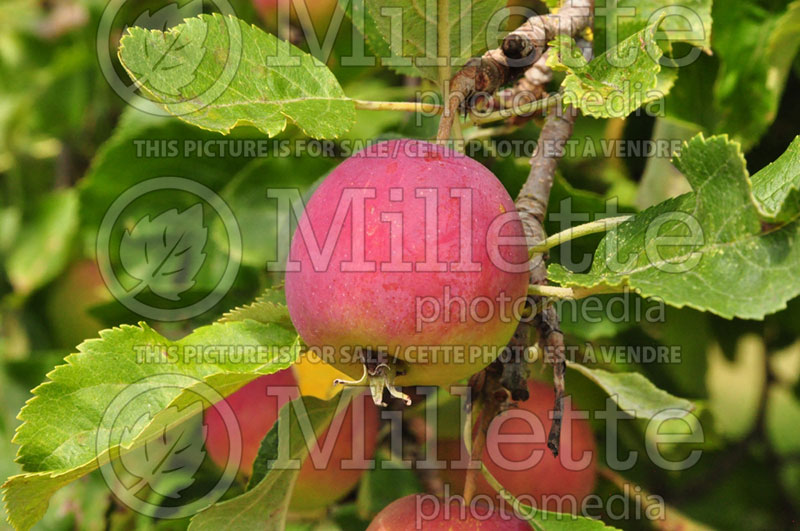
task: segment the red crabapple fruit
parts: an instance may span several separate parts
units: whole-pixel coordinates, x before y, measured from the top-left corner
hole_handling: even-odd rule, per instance
[[[481,164],[443,146],[405,138],[378,143],[350,157],[329,174],[309,200],[291,244],[286,276],[286,297],[292,321],[304,342],[331,364],[354,379],[369,379],[378,404],[384,385],[392,392],[395,385],[446,385],[470,376],[494,360],[513,334],[526,297],[528,280],[528,258],[522,225],[511,198],[497,178]]]
[[[528,381],[530,398],[493,419],[488,429],[482,462],[503,487],[525,504],[557,512],[578,512],[584,499],[593,492],[597,475],[595,442],[591,427],[585,418],[579,418],[576,410],[569,402],[565,402],[559,455],[555,458],[545,444],[552,423],[550,419],[555,396],[551,386],[540,381]],[[438,438],[438,458],[449,464],[442,474],[444,481],[450,484],[453,493],[463,491],[466,472],[463,466],[454,466],[467,455],[466,449],[459,439]],[[477,492],[491,496],[497,495],[481,475],[478,479]],[[440,419],[440,432],[442,424],[450,419]]]
[[[510,511],[502,512],[487,505],[479,503],[466,504],[459,498],[454,498],[446,502],[429,495],[412,494],[394,501],[382,510],[372,521],[367,531],[410,531],[420,529],[428,531],[530,531],[531,527],[528,522],[519,518]]]
[[[336,434],[329,428],[319,436],[319,449],[323,448],[328,436],[337,436],[326,465],[316,468],[310,455],[304,462],[295,484],[290,503],[290,511],[298,513],[314,512],[329,506],[350,492],[359,481],[364,467],[357,466],[358,461],[371,459],[375,449],[379,419],[376,408],[366,394],[355,400],[363,400],[363,408],[355,408],[352,403],[342,414],[344,418]],[[262,440],[279,417],[279,397],[274,388],[283,387],[292,399],[300,395],[328,399],[331,382],[337,374],[331,367],[320,363],[310,363],[305,357],[290,368],[254,380],[226,398],[238,421],[241,433],[242,452],[239,470],[243,476],[249,477]],[[224,468],[229,456],[229,434],[219,410],[213,406],[205,411],[204,425],[207,431],[205,447],[212,461]],[[320,454],[318,448],[314,448],[311,455]]]

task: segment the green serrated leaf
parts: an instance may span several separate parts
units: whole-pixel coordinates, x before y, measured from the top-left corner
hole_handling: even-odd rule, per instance
[[[797,216],[778,226],[763,225],[751,193],[750,183],[740,145],[729,140],[726,135],[707,138],[697,135],[688,142],[674,162],[688,180],[694,191],[651,207],[609,232],[599,244],[590,272],[586,274],[573,274],[557,264],[549,265],[548,278],[562,285],[615,290],[626,284],[645,297],[658,296],[666,303],[678,307],[687,306],[729,318],[736,317],[758,319],[786,307],[786,302],[800,293],[800,225]],[[762,179],[756,174],[754,181]]]
[[[189,19],[165,32],[131,27],[120,42],[119,57],[124,67],[141,88],[168,111],[183,120],[206,129],[226,133],[238,124],[252,124],[270,137],[284,130],[289,118],[308,135],[315,138],[333,138],[348,130],[354,122],[355,110],[353,102],[347,98],[332,72],[321,61],[272,35],[233,17],[214,14]]]
[[[283,457],[301,462],[307,457],[309,452],[307,438],[311,436],[310,430],[316,438],[324,431],[338,413],[344,410],[353,398],[362,391],[355,389],[347,389],[336,398],[326,401],[311,397],[299,398],[281,408],[278,419],[263,440],[253,467],[253,473],[246,492],[242,495],[213,506],[194,517],[190,525],[191,531],[206,530],[219,531],[223,529],[261,529],[276,530],[283,529],[294,484],[299,472],[299,466],[293,467],[276,465]],[[280,440],[288,436],[289,440]]]
[[[549,43],[550,50],[546,58],[546,63],[553,71],[563,71],[572,72],[583,69],[589,64],[575,41],[569,35],[559,34],[554,40]]]
[[[291,321],[285,299],[285,294],[283,289],[279,287],[273,287],[268,289],[258,297],[252,303],[226,312],[220,320],[220,322],[226,322],[243,321],[248,319],[263,323],[274,323],[289,329],[293,329],[293,325]]]
[[[587,64],[574,41],[569,36],[561,35],[552,42],[547,64],[555,69],[567,71],[567,75],[562,83],[564,102],[578,108],[585,114],[598,118],[625,117],[646,102],[657,97],[654,90],[659,84],[658,74],[662,70],[659,61],[663,54],[655,39],[656,30],[661,20],[632,35],[601,56],[594,59]],[[668,87],[668,80],[662,80],[661,88]]]
[[[100,463],[123,454],[163,434],[164,426],[171,427],[185,420],[198,409],[190,406],[198,400],[197,390],[210,387],[223,398],[259,376],[287,368],[294,362],[299,351],[296,334],[276,325],[258,323],[249,320],[201,327],[179,341],[170,341],[146,325],[121,327],[101,332],[101,338],[86,341],[78,347],[79,352],[66,357],[66,364],[57,367],[48,375],[50,380],[33,390],[34,396],[22,410],[19,417],[23,421],[13,441],[20,445],[17,459],[26,473],[12,477],[3,486],[9,521],[17,528],[29,528],[43,516],[51,494],[66,484],[98,468]],[[121,394],[132,389],[148,399],[126,403],[110,425],[104,424],[110,407]],[[255,356],[244,361],[238,357],[221,355],[228,351],[273,347],[267,356]],[[210,359],[205,358],[199,363],[197,346],[203,346]],[[153,419],[146,423],[139,422],[145,414]]]
[[[371,0],[362,4],[353,3],[355,12],[350,13],[353,22],[362,33],[382,64],[402,74],[422,77],[438,82],[439,65],[437,65],[438,49],[437,26],[447,24],[450,29],[450,58],[456,70],[468,59],[479,55],[487,49],[487,30],[493,21],[495,26],[506,20],[499,12],[505,8],[506,0],[448,0],[447,18],[438,12],[437,1],[420,2],[416,0]],[[364,12],[357,9],[363,5]]]
[[[665,409],[679,409],[688,413],[694,409],[694,404],[688,400],[674,396],[658,388],[643,375],[635,372],[611,372],[600,369],[595,369],[573,362],[568,362],[568,367],[582,374],[601,387],[611,397],[621,410],[637,418],[649,419]]]
[[[797,136],[786,151],[776,160],[755,174],[752,179],[753,196],[761,216],[777,221],[784,222],[797,217],[800,212],[800,136]]]

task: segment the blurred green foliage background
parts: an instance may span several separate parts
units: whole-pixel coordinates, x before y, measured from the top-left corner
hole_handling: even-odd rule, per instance
[[[157,176],[181,176],[200,182],[222,196],[233,210],[242,232],[244,253],[235,285],[214,308],[188,321],[150,324],[169,337],[179,337],[200,324],[211,322],[227,309],[249,302],[264,288],[281,280],[264,266],[279,257],[274,236],[275,208],[265,197],[268,187],[296,187],[305,193],[342,159],[338,157],[137,157],[135,140],[215,140],[222,136],[131,108],[114,92],[100,71],[97,53],[97,28],[106,4],[100,0],[5,0],[0,6],[0,481],[19,472],[12,441],[18,410],[49,371],[86,338],[96,337],[99,329],[142,320],[112,298],[95,264],[95,241],[100,220],[113,200],[135,183]],[[611,322],[565,324],[569,345],[680,345],[680,364],[603,364],[609,370],[640,371],[661,388],[696,402],[705,433],[701,460],[681,475],[664,471],[643,459],[625,475],[699,522],[725,529],[775,529],[797,525],[800,506],[800,305],[797,301],[761,322],[724,319],[687,309],[667,308],[663,323]],[[751,174],[776,158],[799,131],[800,65],[791,46],[776,58],[757,56],[765,33],[790,6],[779,2],[714,2],[713,55],[703,55],[667,99],[667,116],[655,118],[639,112],[624,120],[580,118],[573,136],[582,142],[609,139],[687,138],[697,131],[728,132],[744,140]],[[568,157],[562,164],[550,208],[571,196],[574,210],[590,213],[603,208],[603,199],[616,197],[623,212],[647,206],[686,189],[681,177],[664,159],[638,157],[606,158],[600,153],[593,157]],[[186,522],[152,522],[117,503],[96,473],[58,492],[40,529],[184,527]],[[336,58],[349,52],[348,39],[340,38],[329,63],[349,97],[367,99],[410,99],[419,86],[385,68],[339,66]],[[342,528],[360,528],[390,492],[400,495],[418,489],[414,474],[375,474],[331,517]],[[346,138],[367,140],[400,136],[431,139],[438,121],[408,113],[359,111],[356,125]],[[515,195],[528,173],[527,160],[487,155],[480,158]],[[212,225],[205,251],[211,275],[228,250]],[[645,452],[640,425],[622,423],[620,449]],[[591,409],[598,391],[576,376],[568,383],[582,405]],[[265,27],[248,1],[235,3],[236,16]],[[534,121],[502,138],[535,138],[539,124]],[[572,247],[576,256],[595,247],[600,236],[582,239]],[[766,86],[768,68],[782,68],[785,84]],[[262,138],[254,129],[238,128],[232,134],[238,138]],[[291,125],[278,139],[299,139],[303,134]],[[202,293],[210,289],[201,276],[191,290]],[[601,482],[599,492],[612,493],[614,486]],[[597,442],[603,447],[604,433],[597,431]],[[138,2],[138,11],[155,2]],[[551,222],[548,233],[561,229]]]

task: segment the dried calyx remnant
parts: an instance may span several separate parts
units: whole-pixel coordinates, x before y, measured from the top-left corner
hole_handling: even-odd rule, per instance
[[[516,92],[528,90],[530,100],[545,96],[544,85],[550,81],[551,72],[546,63],[547,46],[558,34],[567,34],[576,39],[587,60],[591,60],[592,44],[581,38],[585,30],[593,26],[594,0],[566,0],[557,13],[531,17],[521,26],[505,37],[501,47],[487,52],[481,57],[470,60],[450,81],[447,105],[440,122],[438,140],[448,139],[454,120],[460,107],[469,108],[475,94],[494,94],[502,87],[521,77],[514,87],[495,97],[501,103]],[[491,388],[502,387],[514,401],[528,400],[527,380],[529,376],[526,353],[531,343],[531,327],[536,330],[540,349],[545,362],[553,366],[555,395],[554,417],[548,437],[548,447],[556,457],[559,451],[564,391],[564,374],[566,369],[564,340],[555,309],[539,297],[531,296],[528,300],[531,312],[539,310],[533,320],[522,320],[505,350],[492,365],[482,372],[481,380]],[[551,146],[555,149],[538,149],[531,159],[531,171],[515,202],[521,218],[529,248],[546,239],[543,224],[557,163],[563,154],[560,148],[571,135],[577,111],[569,106],[549,112],[539,137],[539,144]],[[547,283],[545,255],[540,255],[531,263],[530,284],[539,285]],[[483,394],[484,399],[499,403],[507,398],[500,393]]]
[[[487,51],[482,57],[472,59],[458,72],[452,77],[449,86],[447,106],[442,116],[437,137],[441,140],[449,138],[454,119],[462,105],[469,107],[469,99],[476,94],[493,94],[503,86],[520,77],[540,60],[546,51],[548,43],[559,34],[566,34],[576,38],[593,25],[594,0],[566,0],[557,13],[531,17],[518,28],[505,37],[501,47]]]
[[[385,389],[391,396],[403,400],[407,405],[411,405],[411,398],[396,388],[394,381],[397,376],[405,372],[402,366],[402,362],[392,358],[386,353],[366,349],[363,362],[363,373],[360,379],[354,381],[342,379],[335,379],[333,385],[358,385],[368,383],[374,403],[379,406],[388,406],[383,399]]]

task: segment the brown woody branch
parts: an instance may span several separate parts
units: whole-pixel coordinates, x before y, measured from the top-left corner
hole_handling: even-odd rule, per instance
[[[558,14],[531,17],[519,28],[506,37],[501,48],[489,51],[483,57],[472,60],[451,79],[447,102],[441,119],[437,138],[441,141],[449,138],[454,119],[461,105],[469,106],[469,99],[478,92],[491,96],[502,86],[517,78],[527,70],[531,70],[528,84],[542,86],[548,81],[550,72],[543,59],[548,44],[559,32],[577,37],[593,24],[594,0],[566,0]],[[477,427],[479,443],[491,419],[505,407],[509,394],[514,401],[528,399],[528,368],[526,354],[531,342],[531,327],[535,326],[545,361],[553,365],[556,396],[553,421],[548,439],[548,446],[555,456],[559,453],[565,364],[563,335],[559,328],[557,315],[554,308],[538,297],[531,296],[528,300],[531,313],[541,308],[534,321],[523,319],[503,353],[488,367],[473,377],[471,384],[482,409]],[[531,172],[516,201],[529,248],[546,239],[543,225],[557,163],[563,154],[563,147],[571,133],[577,112],[569,106],[562,110],[559,105],[549,113],[539,138],[539,147],[531,160]],[[541,255],[531,268],[531,284],[546,284],[545,256]],[[471,497],[474,469],[467,473],[467,501]],[[473,458],[480,459],[480,444],[477,452],[473,450]],[[591,54],[591,46],[585,46],[585,53]]]
[[[593,23],[594,0],[566,0],[557,14],[538,15],[530,18],[518,28],[505,37],[501,47],[487,51],[482,57],[472,59],[457,73],[451,78],[446,105],[438,130],[437,139],[442,140],[448,139],[455,119],[461,106],[470,107],[469,100],[475,94],[493,94],[504,85],[518,78],[541,58],[547,48],[548,43],[559,34],[567,34],[576,38]]]
[[[563,397],[565,392],[564,375],[566,367],[563,334],[559,328],[558,317],[554,308],[538,296],[530,296],[529,301],[531,308],[543,308],[532,320],[522,319],[505,353],[502,382],[509,390],[514,400],[524,400],[528,398],[527,384],[528,368],[524,353],[530,344],[531,326],[538,331],[538,342],[546,363],[553,365],[555,394],[554,417],[548,438],[548,446],[556,456],[559,449]],[[548,115],[539,137],[538,147],[531,161],[530,173],[517,198],[515,204],[521,219],[529,248],[546,239],[544,221],[557,164],[563,153],[563,147],[571,135],[577,112],[570,105],[561,110],[555,109]],[[546,255],[540,254],[533,258],[530,276],[530,284],[543,284],[547,283]]]
[[[531,170],[515,202],[523,226],[529,248],[546,239],[544,222],[551,190],[558,161],[563,157],[565,144],[572,134],[577,111],[567,104],[563,109],[557,107],[548,114],[539,137],[537,149],[531,159]],[[559,450],[565,388],[564,378],[566,369],[564,337],[559,327],[558,315],[548,301],[538,296],[531,296],[528,303],[532,309],[542,308],[532,323],[526,320],[521,321],[510,345],[510,354],[524,352],[522,341],[530,339],[530,326],[534,325],[538,334],[538,343],[546,363],[552,365],[555,395],[554,416],[548,437],[548,446],[554,455],[558,455]],[[524,356],[518,355],[504,364],[504,383],[519,385],[527,379],[528,371]],[[529,282],[534,285],[547,284],[546,253],[533,257]],[[590,43],[583,41],[580,46],[587,61],[592,58],[592,48]],[[509,388],[513,396],[519,389]],[[523,391],[527,398],[527,385]]]

